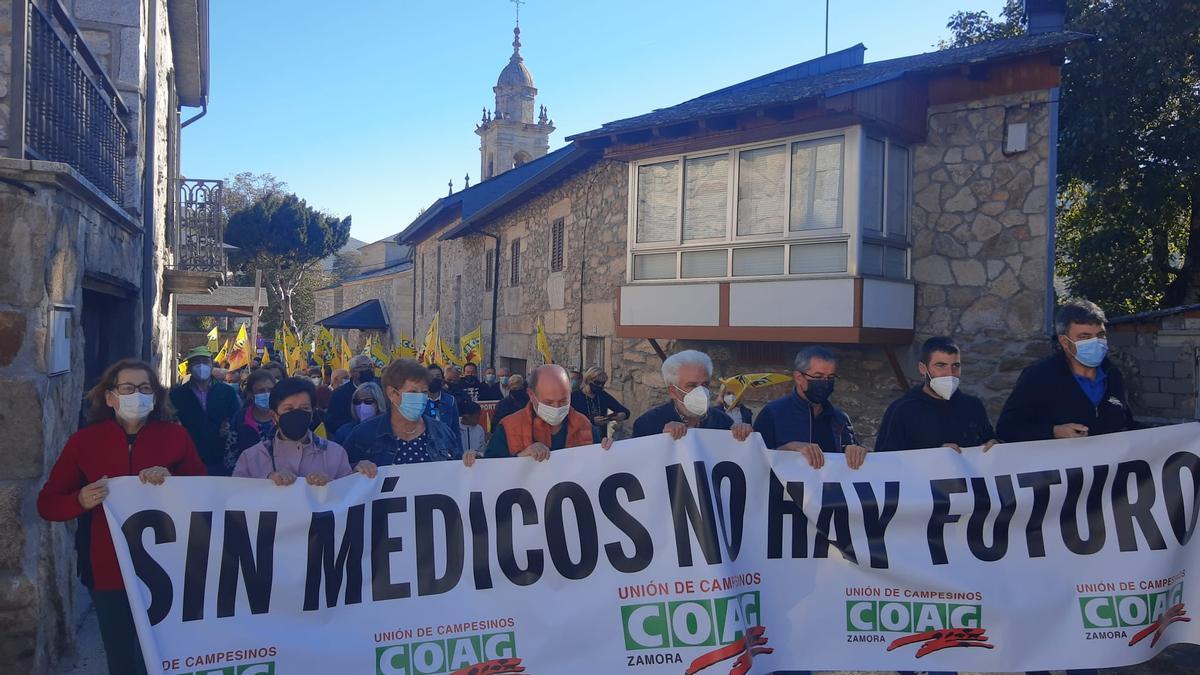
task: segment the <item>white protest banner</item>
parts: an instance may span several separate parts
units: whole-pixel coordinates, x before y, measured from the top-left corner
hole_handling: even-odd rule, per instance
[[[760,673],[797,669],[873,669],[1011,671],[1116,666],[1142,662],[1175,642],[1200,642],[1200,626],[1187,612],[1200,604],[1200,544],[1190,542],[1200,513],[1200,425],[1192,424],[1092,438],[998,446],[991,451],[937,449],[872,455],[854,472],[835,454],[816,472],[796,453],[766,451],[757,436],[739,444],[727,432],[693,431],[677,442],[661,436],[558,452],[543,464],[522,458],[388,467],[374,480],[354,475],[324,487],[277,487],[264,480],[172,477],[161,488],[115,478],[105,506],[150,672],[231,674],[618,673]]]

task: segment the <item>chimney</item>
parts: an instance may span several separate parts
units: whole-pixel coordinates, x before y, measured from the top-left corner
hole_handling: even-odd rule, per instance
[[[1066,0],[1024,0],[1027,25],[1027,34],[1032,35],[1059,32],[1063,31],[1065,26]]]

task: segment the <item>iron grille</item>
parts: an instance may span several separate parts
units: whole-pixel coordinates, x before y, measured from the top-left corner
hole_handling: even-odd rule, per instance
[[[175,202],[172,209],[174,219],[173,236],[173,247],[177,269],[186,271],[209,272],[225,272],[225,259],[223,233],[225,221],[222,206],[223,181],[217,180],[191,179],[178,179],[174,190]]]
[[[564,268],[564,247],[565,225],[564,219],[560,218],[553,222],[551,230],[552,241],[551,252],[551,272],[561,272]]]
[[[30,0],[28,6],[29,28],[27,47],[25,139],[25,153],[35,159],[67,163],[118,204],[122,203],[126,185],[124,158],[127,152],[128,130],[120,117],[126,110],[114,87],[88,49],[73,23],[56,1],[52,3],[49,15]]]
[[[513,240],[511,244],[511,262],[510,285],[515,286],[520,285],[520,238]]]
[[[495,272],[495,252],[490,250],[485,253],[485,271],[484,286],[486,291],[493,291]]]

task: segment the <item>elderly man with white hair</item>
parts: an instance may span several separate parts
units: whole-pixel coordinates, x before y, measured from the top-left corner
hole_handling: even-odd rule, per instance
[[[647,411],[633,423],[633,437],[641,437],[664,433],[677,440],[683,437],[692,428],[730,430],[737,441],[744,441],[754,431],[748,423],[736,422],[720,408],[711,406],[710,383],[713,367],[710,357],[705,353],[694,350],[685,350],[664,359],[661,370],[670,401]]]

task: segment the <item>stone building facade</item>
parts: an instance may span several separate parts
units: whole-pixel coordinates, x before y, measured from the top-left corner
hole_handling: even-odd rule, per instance
[[[387,334],[379,336],[388,344],[397,344],[401,336],[411,336],[413,332],[413,277],[411,249],[396,242],[393,236],[362,246],[351,255],[356,259],[355,274],[318,291],[315,295],[315,316],[326,319],[369,300],[377,300],[383,305],[388,321]],[[364,346],[367,337],[363,331],[334,329],[335,338],[344,336],[351,348],[357,350]]]
[[[1047,309],[1050,305],[1048,231],[1054,144],[1052,90],[1059,78],[1054,54],[1077,36],[1054,34],[996,42],[969,53],[942,52],[863,66],[860,47],[785,69],[678,106],[610,125],[572,138],[573,144],[540,161],[548,166],[571,148],[590,154],[563,171],[542,170],[527,184],[507,186],[474,215],[448,210],[442,219],[419,220],[400,236],[415,247],[417,336],[437,312],[447,342],[480,324],[486,349],[492,341],[492,291],[487,279],[499,265],[494,363],[522,371],[540,362],[532,335],[538,318],[543,320],[555,360],[571,367],[603,366],[610,374],[610,390],[637,414],[664,398],[657,345],[665,354],[691,347],[712,355],[718,376],[767,371],[788,372],[797,349],[813,342],[831,346],[843,362],[836,400],[849,411],[864,440],[870,445],[886,406],[917,380],[916,358],[921,341],[933,335],[953,335],[964,349],[964,390],[983,398],[994,420],[1021,368],[1048,352]],[[629,242],[642,194],[634,198],[640,167],[731,147],[759,148],[776,140],[819,138],[824,128],[845,136],[845,214],[850,263],[843,273],[740,279],[641,281],[633,263],[643,250]],[[903,238],[858,232],[867,217],[864,139],[890,137],[906,151]],[[842,329],[830,316],[801,316],[798,323],[735,326],[730,318],[743,310],[728,298],[770,297],[783,315],[843,282],[853,282],[853,323]],[[824,78],[839,82],[822,112],[788,101],[714,117],[711,109],[730,110],[743,96],[758,102],[760,87],[795,81],[797,87],[819,87]],[[669,318],[704,302],[672,300],[681,290],[720,306],[720,316],[691,323]],[[898,267],[873,271],[866,254],[872,244],[903,251]],[[644,305],[651,326],[631,324],[628,305],[641,300],[632,292],[662,294]],[[783,386],[748,392],[746,402],[754,409],[787,391]],[[713,120],[699,125],[685,116],[695,109]],[[968,73],[953,60],[958,57],[975,63]],[[854,93],[853,77],[863,78],[862,93]],[[880,74],[892,66],[900,75]]]
[[[1200,419],[1200,304],[1160,310],[1111,319],[1108,328],[1111,359],[1121,367],[1129,393],[1131,406],[1140,419],[1149,423],[1180,423]]]
[[[165,376],[172,364],[172,293],[190,288],[208,289],[220,280],[215,272],[193,275],[179,266],[173,245],[182,107],[207,104],[207,3],[172,0],[0,0],[0,241],[7,262],[0,267],[0,434],[5,440],[0,467],[0,662],[12,672],[42,673],[73,646],[75,621],[75,559],[72,542],[74,524],[44,523],[35,512],[36,495],[69,435],[78,428],[83,394],[109,362],[128,356],[146,359]],[[80,87],[48,86],[69,77]],[[57,125],[70,125],[76,136],[67,136]]]

